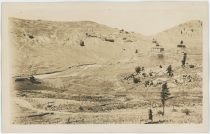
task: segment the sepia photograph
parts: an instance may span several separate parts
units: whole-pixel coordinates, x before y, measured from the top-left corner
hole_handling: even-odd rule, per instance
[[[138,127],[150,132],[152,127],[158,133],[158,126],[169,126],[167,131],[174,132],[180,127],[180,131],[192,127],[189,131],[208,131],[208,2],[192,2],[80,2],[46,3],[3,3],[2,8],[2,77],[3,83],[2,92],[3,126],[7,131],[11,130],[15,133],[15,127],[32,127],[37,125],[44,126],[52,125],[57,126],[76,126],[91,125],[136,126],[135,132],[141,131]],[[21,132],[21,128],[17,130]]]

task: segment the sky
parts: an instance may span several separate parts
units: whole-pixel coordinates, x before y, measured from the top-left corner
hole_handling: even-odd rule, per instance
[[[13,17],[27,19],[40,19],[44,20],[67,21],[92,21],[112,27],[140,33],[144,35],[152,35],[172,27],[179,24],[192,20],[200,20],[202,21],[207,20],[208,12],[208,2],[124,2],[120,3],[114,2],[94,2],[90,3],[84,2],[72,2],[70,3],[35,3],[37,4],[31,3],[23,4],[23,3],[3,5],[4,13],[9,17]]]

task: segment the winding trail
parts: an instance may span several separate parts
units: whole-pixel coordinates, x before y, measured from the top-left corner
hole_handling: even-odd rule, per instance
[[[67,77],[72,76],[76,76],[80,74],[86,70],[91,67],[100,67],[103,65],[91,64],[81,64],[83,65],[78,65],[75,67],[82,67],[82,69],[80,71],[72,73],[69,74],[70,69],[74,68],[72,67],[71,67],[66,70],[58,72],[52,73],[42,74],[34,75],[35,78],[41,79],[54,78]]]

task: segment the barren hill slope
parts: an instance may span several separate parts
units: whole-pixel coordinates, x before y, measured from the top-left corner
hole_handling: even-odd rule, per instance
[[[59,22],[36,20],[25,20],[21,19],[11,18],[11,22],[13,26],[11,28],[11,33],[14,40],[13,40],[12,44],[15,49],[16,59],[17,62],[15,63],[16,69],[16,74],[40,73],[48,71],[58,70],[64,68],[68,67],[72,65],[79,64],[115,62],[117,60],[124,59],[130,59],[138,48],[143,48],[148,45],[144,45],[146,41],[142,35],[129,32],[126,31],[108,27],[97,23],[88,21],[72,22]],[[81,41],[84,41],[84,46],[81,46]]]
[[[154,64],[160,61],[150,57],[151,51],[151,47],[153,47],[152,38],[156,39],[165,50],[166,54],[165,62],[173,60],[176,62],[183,56],[179,53],[182,51],[186,51],[189,53],[197,53],[201,56],[202,35],[202,22],[197,20],[190,21],[149,37],[136,33],[126,31],[122,29],[112,28],[104,25],[89,21],[67,22],[62,22],[38,20],[28,20],[13,18],[9,18],[12,25],[11,29],[12,41],[12,48],[14,48],[15,59],[14,68],[14,75],[24,75],[37,74],[56,71],[60,71],[75,65],[90,64],[107,64],[127,63],[134,62],[138,64],[148,65],[154,62]],[[184,50],[176,47],[182,39],[187,49]],[[146,57],[150,60],[143,61]],[[166,56],[169,53],[170,58]],[[202,57],[200,56],[198,60]]]
[[[177,48],[177,45],[180,44],[181,41],[183,41],[183,44],[187,46],[185,47],[189,49],[192,51],[196,49],[200,49],[196,51],[201,51],[199,52],[200,54],[202,52],[201,48],[202,50],[202,22],[199,20],[192,20],[185,23],[181,24],[180,24],[164,31],[157,34],[153,36],[150,37],[158,40],[160,44],[166,48],[170,49]]]

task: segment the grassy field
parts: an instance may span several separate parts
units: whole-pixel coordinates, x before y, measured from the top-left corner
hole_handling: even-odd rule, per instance
[[[136,84],[131,80],[123,80],[125,74],[119,72],[121,69],[123,73],[125,68],[123,68],[119,65],[112,68],[109,66],[93,66],[95,65],[87,67],[85,66],[68,70],[66,72],[60,73],[54,76],[51,76],[40,79],[41,84],[35,84],[28,80],[15,82],[16,87],[15,88],[16,96],[14,99],[16,105],[18,117],[16,117],[14,123],[28,124],[57,123],[135,123],[148,123],[148,110],[152,108],[153,114],[153,121],[160,123],[202,123],[202,93],[201,86],[202,78],[194,73],[201,71],[201,67],[189,68],[184,68],[178,67],[178,69],[174,71],[175,76],[173,78],[169,78],[165,73],[160,76],[145,77],[145,78],[139,75],[141,78],[141,82]],[[154,80],[159,78],[167,80],[172,99],[171,99],[166,102],[165,112],[165,116],[161,116],[162,106],[160,98],[161,85],[153,85],[146,88],[144,84],[146,79]],[[175,79],[180,77],[181,71],[184,71],[192,76],[192,81],[188,83],[187,79],[184,83],[175,83]],[[115,72],[112,76],[110,72]]]

